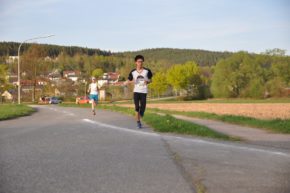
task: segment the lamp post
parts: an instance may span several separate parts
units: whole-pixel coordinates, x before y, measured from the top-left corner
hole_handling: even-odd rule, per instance
[[[47,35],[49,36],[44,36],[36,37],[25,40],[19,45],[18,50],[18,84],[17,82],[18,86],[18,104],[22,103],[21,102],[21,90],[20,75],[20,50],[23,43],[33,40],[39,39],[46,38],[54,36],[55,35]]]
[[[85,79],[85,99],[87,96],[87,81]]]

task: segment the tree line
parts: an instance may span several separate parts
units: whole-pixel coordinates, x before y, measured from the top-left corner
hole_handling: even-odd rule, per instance
[[[215,66],[209,67],[198,66],[194,61],[190,61],[183,64],[175,64],[165,71],[157,71],[153,77],[153,81],[150,87],[155,94],[159,96],[167,92],[170,88],[175,91],[176,95],[180,95],[183,90],[186,99],[200,99],[212,97],[221,98],[256,98],[279,97],[289,96],[290,82],[290,57],[282,54],[275,54],[277,50],[273,50],[272,52],[261,54],[252,54],[245,52],[238,52],[225,59],[220,60]]]
[[[77,54],[85,54],[89,56],[96,55],[102,55],[106,56],[111,55],[111,52],[98,49],[87,48],[75,46],[64,46],[45,44],[40,44],[46,52],[47,56],[53,57],[57,57],[59,54],[63,52],[69,55],[69,56],[73,56]],[[18,55],[18,48],[20,44],[21,43],[15,42],[0,42],[0,56],[14,56]],[[35,44],[33,43],[24,43],[22,46],[21,51],[26,50],[33,45]]]
[[[113,53],[96,49],[92,49],[77,47],[72,47],[38,44],[24,44],[23,50],[21,56],[21,68],[25,73],[25,79],[35,80],[36,77],[45,76],[52,72],[57,71],[61,73],[65,70],[78,70],[82,72],[82,78],[89,79],[92,75],[97,76],[103,72],[116,71],[121,73],[120,80],[125,80],[130,72],[135,66],[133,59],[135,55],[140,54],[145,55],[145,65],[154,72],[153,82],[149,85],[153,95],[159,96],[168,94],[183,95],[187,99],[217,97],[249,97],[253,98],[274,97],[286,96],[286,88],[290,86],[290,57],[285,55],[285,50],[278,49],[268,50],[260,54],[255,54],[244,52],[233,53],[227,52],[214,52],[201,50],[179,49],[162,48],[141,50],[134,52],[127,52]],[[6,63],[7,56],[16,52],[20,43],[0,43],[0,62],[1,66],[0,75],[0,83],[4,84],[4,78],[8,73],[17,74],[17,63],[11,64]],[[52,57],[47,60],[43,59],[48,56]]]

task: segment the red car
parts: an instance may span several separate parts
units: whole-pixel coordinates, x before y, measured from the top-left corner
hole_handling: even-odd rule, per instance
[[[76,104],[87,104],[91,101],[90,100],[88,96],[79,96],[81,97],[77,97],[76,100]]]

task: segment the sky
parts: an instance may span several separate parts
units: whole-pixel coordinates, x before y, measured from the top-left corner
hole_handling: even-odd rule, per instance
[[[242,50],[252,52],[259,53],[269,49],[277,48],[286,49],[289,56],[290,52],[290,0],[107,0],[23,0],[0,0],[0,41],[12,41],[21,42],[27,39],[39,36],[54,34],[55,36],[34,41],[40,43],[98,48],[115,52],[120,51],[132,51],[149,48],[177,48],[200,49],[216,51],[238,51]]]

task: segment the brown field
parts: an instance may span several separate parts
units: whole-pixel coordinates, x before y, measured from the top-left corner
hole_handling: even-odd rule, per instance
[[[257,118],[260,119],[278,119],[276,118],[285,119],[290,119],[290,103],[268,103],[260,104],[254,103],[242,104],[230,103],[232,104],[226,103],[161,103],[159,104],[147,104],[147,108],[156,108],[168,110],[185,111],[191,111],[206,112],[219,114],[234,115],[238,115]],[[120,106],[128,106],[133,107],[133,105],[123,104]]]

